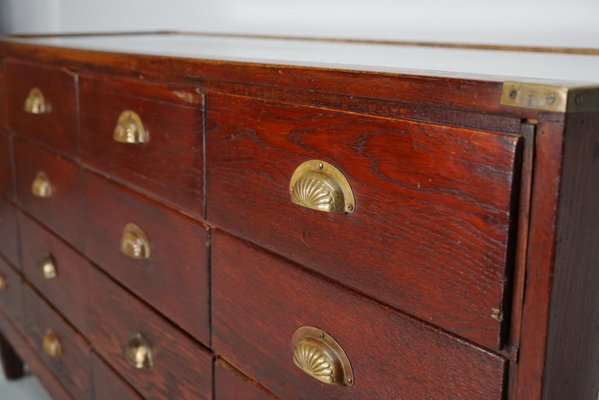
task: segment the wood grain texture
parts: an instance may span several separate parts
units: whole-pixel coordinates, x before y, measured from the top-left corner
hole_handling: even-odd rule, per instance
[[[71,328],[63,318],[57,313],[28,285],[23,285],[27,321],[25,330],[30,344],[36,351],[45,363],[61,381],[74,398],[83,400],[93,398],[93,391],[91,377],[90,348],[83,338]],[[51,329],[58,337],[63,348],[63,354],[57,357],[50,357],[43,348],[43,339],[47,329]]]
[[[130,80],[120,80],[113,77],[85,77],[81,79],[80,91],[81,107],[82,162],[167,202],[196,216],[202,216],[204,207],[203,176],[203,99],[193,87],[171,85]],[[113,140],[113,132],[119,116],[125,110],[132,110],[140,116],[150,138],[148,143],[141,145],[118,143]]]
[[[142,400],[142,397],[132,388],[110,367],[96,354],[92,352],[92,366],[94,386],[94,400]]]
[[[90,263],[77,253],[64,242],[49,231],[21,212],[19,216],[21,239],[22,261],[23,273],[30,284],[34,285],[41,294],[69,320],[83,334],[88,334],[88,271],[92,267]],[[39,263],[48,253],[56,266],[57,276],[52,279],[45,279],[41,270]]]
[[[142,303],[117,285],[101,272],[95,270],[90,279],[91,308],[90,317],[92,330],[90,339],[98,353],[117,371],[145,398],[156,399],[212,399],[212,358],[211,354]],[[131,335],[137,332],[141,333],[151,343],[155,356],[155,366],[150,370],[138,370],[131,366],[123,357],[123,351]]]
[[[80,248],[84,227],[80,224],[81,218],[80,166],[44,148],[18,137],[15,141],[16,179],[17,196],[19,204],[32,215],[62,237],[75,246]],[[50,198],[39,198],[32,194],[32,184],[40,170],[46,174],[53,188],[53,192]]]
[[[0,332],[0,362],[5,378],[10,381],[18,379],[22,377],[25,373],[25,369],[23,361],[16,352],[12,346]]]
[[[5,61],[0,50],[0,131],[8,126],[7,122],[6,105],[6,80],[5,65]]]
[[[18,326],[23,326],[25,320],[24,316],[25,316],[23,304],[22,279],[20,275],[0,256],[0,274],[6,283],[6,287],[2,290],[0,290],[0,306],[5,314],[9,316]]]
[[[223,95],[209,95],[207,105],[207,144],[208,220],[221,227],[398,308],[491,348],[500,348],[501,323],[493,318],[494,310],[502,310],[510,229],[513,176],[518,150],[518,137],[335,112]],[[324,160],[338,167],[348,179],[356,197],[356,212],[348,215],[327,214],[295,206],[289,199],[289,180],[296,167],[310,159]]]
[[[91,173],[85,172],[83,187],[87,225],[87,238],[85,246],[85,253],[104,270],[128,288],[202,342],[209,345],[210,337],[209,329],[208,248],[208,227],[201,223],[177,213],[123,187]],[[150,241],[151,255],[149,259],[131,259],[120,252],[120,244],[124,227],[129,223],[135,223],[144,231]]]
[[[7,90],[7,107],[9,126],[14,131],[45,143],[61,153],[74,156],[78,152],[77,119],[76,77],[65,68],[48,66],[41,63],[30,63],[8,58],[6,62]],[[24,104],[30,90],[35,87],[40,89],[51,109],[48,113],[35,115],[24,112]]]
[[[0,196],[0,253],[11,263],[16,267],[20,267],[18,242],[17,209],[13,204]]]
[[[0,128],[0,193],[10,199],[14,198],[13,180],[11,160],[12,160],[11,153],[11,145],[12,135],[8,132]]]
[[[277,398],[260,385],[245,376],[239,371],[220,358],[215,361],[214,374],[215,372],[215,400],[276,400]]]
[[[427,326],[420,322],[358,295],[297,267],[289,262],[216,230],[213,239],[213,346],[216,352],[234,364],[250,377],[258,381],[278,396],[285,399],[338,399],[342,398],[363,399],[503,399],[505,359]],[[305,325],[318,327],[332,336],[343,348],[350,360],[355,376],[355,387],[344,387],[325,385],[311,378],[295,367],[292,361],[291,337],[298,328]]]

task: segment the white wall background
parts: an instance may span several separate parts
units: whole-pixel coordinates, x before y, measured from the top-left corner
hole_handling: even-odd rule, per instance
[[[345,0],[104,0],[0,0],[0,26],[11,32],[57,32],[173,29],[199,31],[257,33],[343,37],[489,43],[509,43],[562,46],[599,47],[599,0]]]

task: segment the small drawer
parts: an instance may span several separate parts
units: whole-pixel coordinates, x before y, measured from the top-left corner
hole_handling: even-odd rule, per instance
[[[54,153],[18,138],[15,142],[16,172],[17,178],[17,194],[18,200],[22,207],[44,224],[71,243],[77,246],[81,244],[82,223],[81,214],[80,183],[80,168],[74,163],[65,159]]]
[[[91,173],[85,173],[83,188],[88,232],[85,253],[105,271],[203,343],[209,344],[208,269],[208,227],[158,204],[123,187]]]
[[[215,363],[215,400],[276,400],[277,398],[261,386],[245,376],[222,359],[217,359]]]
[[[77,137],[76,96],[76,76],[63,68],[35,64],[9,59],[6,63],[7,87],[7,109],[10,127],[18,133],[47,144],[60,152],[72,155],[76,154],[78,142]]]
[[[110,367],[98,356],[94,353],[92,353],[92,365],[94,388],[94,399],[99,400],[142,400],[142,397],[132,388]]]
[[[14,196],[12,172],[10,142],[11,136],[8,132],[1,129],[0,127],[0,194],[3,194],[7,197],[12,199]]]
[[[212,259],[213,283],[213,347],[215,351],[276,395],[289,399],[408,399],[412,400],[425,399],[498,400],[503,398],[506,361],[501,357],[433,328],[428,325],[366,298],[240,240],[217,231],[213,235]]]
[[[99,271],[93,270],[90,281],[90,311],[91,340],[94,347],[101,356],[145,398],[160,399],[210,399],[212,395],[212,355],[202,347],[115,283]]]
[[[19,216],[22,252],[22,271],[30,283],[71,322],[84,334],[87,334],[88,292],[88,272],[91,265],[64,242],[37,223],[20,212]]]
[[[203,215],[203,97],[192,87],[172,86],[168,84],[116,79],[112,77],[91,77],[83,76],[80,83],[82,152],[82,160],[85,164],[127,183],[144,192],[167,202],[173,206],[198,216]]]
[[[24,312],[22,294],[22,280],[20,276],[4,259],[0,257],[0,307],[4,313],[8,315],[19,327],[22,327],[24,323]]]
[[[26,332],[30,343],[48,366],[61,381],[66,389],[72,394],[75,399],[92,399],[91,369],[90,358],[90,348],[81,336],[74,331],[60,315],[56,312],[28,285],[24,285],[24,291],[25,307],[27,314]]]
[[[17,216],[17,211],[15,206],[0,196],[0,253],[16,267],[20,267],[18,252]]]
[[[211,94],[207,98],[207,215],[212,223],[251,242],[256,243],[394,307],[491,348],[501,348],[502,314],[506,290],[513,197],[520,137],[466,129],[319,109],[229,95]]]

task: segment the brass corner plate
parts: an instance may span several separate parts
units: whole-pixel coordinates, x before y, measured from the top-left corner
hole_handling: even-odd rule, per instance
[[[599,111],[599,86],[579,87],[570,87],[535,83],[515,82],[503,82],[500,104],[508,106],[531,109],[543,111],[563,113],[570,112]]]

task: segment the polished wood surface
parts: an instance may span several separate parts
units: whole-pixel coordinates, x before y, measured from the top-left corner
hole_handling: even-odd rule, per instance
[[[214,372],[215,376],[215,400],[276,400],[277,398],[261,386],[244,375],[222,359],[217,359],[215,362]]]
[[[96,354],[92,352],[92,366],[94,386],[94,398],[97,400],[142,400],[143,398],[132,388],[107,364]]]
[[[18,238],[17,229],[17,209],[12,203],[0,196],[0,254],[16,267],[19,268],[20,264],[19,259]]]
[[[8,316],[19,326],[23,326],[24,320],[24,315],[22,288],[22,277],[0,256],[0,278],[2,281],[2,287],[0,290],[0,307],[4,313]]]
[[[7,131],[5,131],[0,128],[0,193],[4,194],[7,198],[12,199],[14,196],[12,169],[12,153],[11,149],[12,135]]]

